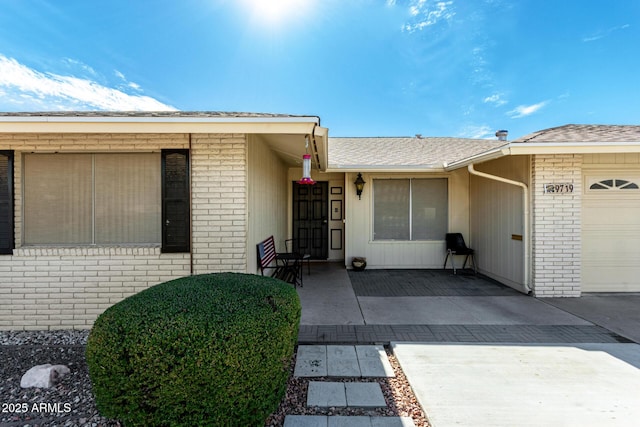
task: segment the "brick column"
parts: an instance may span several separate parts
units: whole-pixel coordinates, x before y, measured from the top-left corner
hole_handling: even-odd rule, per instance
[[[533,212],[532,219],[532,278],[534,295],[540,297],[579,297],[581,290],[581,210],[582,188],[582,155],[532,155],[532,183],[531,187]],[[568,183],[573,185],[573,193],[544,193],[544,184]]]
[[[246,256],[247,220],[247,171],[246,158],[247,142],[245,134],[194,134],[192,138],[192,198],[193,238],[192,247],[194,263],[194,274],[227,271],[246,272],[247,264]]]

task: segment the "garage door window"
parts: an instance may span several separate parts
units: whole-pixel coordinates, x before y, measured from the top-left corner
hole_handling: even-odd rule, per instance
[[[638,190],[639,188],[638,184],[635,183],[628,180],[620,179],[607,179],[591,184],[589,188],[591,190]]]

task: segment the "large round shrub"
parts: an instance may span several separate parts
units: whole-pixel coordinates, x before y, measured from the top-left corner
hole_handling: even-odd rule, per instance
[[[259,426],[276,409],[284,394],[300,318],[300,303],[296,292],[290,285],[275,279],[254,275],[223,273],[187,277],[160,284],[134,295],[107,309],[96,321],[89,335],[86,352],[88,366],[98,409],[102,415],[123,421],[127,425],[189,425]]]

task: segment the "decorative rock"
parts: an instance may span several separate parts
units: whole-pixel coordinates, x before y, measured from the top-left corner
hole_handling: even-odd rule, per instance
[[[41,365],[35,366],[30,369],[22,376],[20,384],[21,388],[28,388],[32,387],[41,388],[49,388],[53,386],[63,378],[66,374],[70,373],[70,369],[63,365],[57,365],[45,364]]]

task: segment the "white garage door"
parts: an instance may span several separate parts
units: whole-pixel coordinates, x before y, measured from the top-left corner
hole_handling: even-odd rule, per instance
[[[582,214],[582,292],[640,292],[640,171],[619,171],[608,171],[586,172],[584,178],[584,190]]]

